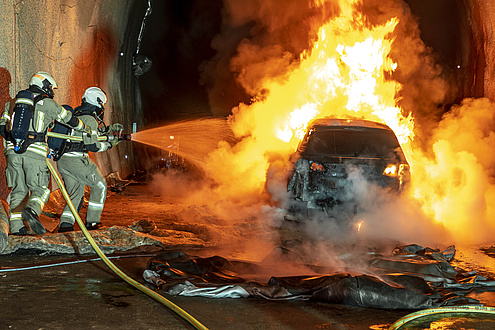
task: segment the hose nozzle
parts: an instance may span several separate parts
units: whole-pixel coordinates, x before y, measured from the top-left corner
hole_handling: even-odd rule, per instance
[[[131,134],[127,133],[127,135],[125,132],[124,134],[120,134],[118,138],[119,141],[131,141]]]
[[[130,141],[131,139],[131,134],[122,133],[118,132],[120,133],[109,134],[104,137],[106,137],[106,141],[110,142],[115,140],[122,141]]]

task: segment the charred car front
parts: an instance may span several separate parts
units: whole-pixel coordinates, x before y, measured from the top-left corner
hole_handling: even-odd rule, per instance
[[[315,120],[309,124],[305,135],[292,159],[293,169],[288,185],[288,190],[291,196],[291,204],[289,208],[289,215],[293,217],[309,216],[316,213],[344,220],[357,212],[359,205],[359,183],[365,182],[388,191],[400,193],[410,179],[409,166],[402,149],[393,131],[387,125],[365,120],[324,118]]]

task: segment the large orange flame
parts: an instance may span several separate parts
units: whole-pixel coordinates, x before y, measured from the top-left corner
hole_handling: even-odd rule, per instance
[[[283,159],[294,151],[308,122],[313,119],[326,116],[362,118],[384,123],[391,127],[397,135],[411,166],[412,178],[411,199],[407,202],[419,211],[409,212],[447,226],[458,240],[467,241],[489,238],[495,230],[492,219],[495,211],[489,200],[495,193],[495,188],[485,170],[495,167],[484,155],[491,154],[490,147],[495,147],[491,137],[495,136],[491,131],[482,133],[476,141],[465,136],[479,136],[470,132],[477,122],[476,116],[483,117],[479,122],[495,124],[493,105],[484,101],[470,101],[466,111],[459,110],[444,122],[459,128],[454,131],[441,128],[431,141],[433,155],[428,155],[418,148],[413,149],[415,123],[411,115],[405,115],[399,106],[397,95],[403,86],[391,78],[395,69],[409,63],[395,63],[389,55],[394,41],[394,34],[400,18],[392,17],[382,25],[373,25],[354,8],[356,1],[341,0],[340,5],[340,15],[320,26],[317,38],[312,48],[302,54],[298,62],[292,65],[284,75],[274,78],[264,78],[257,90],[264,91],[255,97],[252,104],[239,104],[229,119],[233,132],[241,141],[233,147],[225,144],[209,156],[210,175],[218,181],[223,198],[250,200],[246,196],[258,196],[263,191],[269,166],[277,159]],[[480,143],[487,146],[481,153],[477,153],[474,146]],[[469,133],[461,138],[458,132],[467,129]],[[322,5],[324,1],[314,0],[314,6]],[[469,220],[475,215],[476,221]]]
[[[391,72],[398,66],[388,57],[393,40],[393,31],[398,22],[398,18],[393,18],[381,26],[367,26],[362,16],[353,10],[352,2],[342,1],[342,10],[339,16],[320,27],[317,40],[311,49],[301,55],[299,65],[282,77],[264,81],[261,90],[268,91],[266,95],[250,105],[242,104],[235,109],[230,119],[234,133],[239,137],[245,137],[243,141],[232,149],[221,149],[212,155],[212,161],[221,163],[226,171],[222,171],[223,182],[236,188],[231,191],[239,194],[240,187],[249,191],[260,191],[263,187],[270,156],[276,153],[287,154],[295,149],[308,122],[313,119],[326,116],[353,117],[373,120],[387,124],[394,130],[403,145],[409,144],[413,137],[414,122],[411,117],[404,117],[400,108],[396,104],[396,95],[401,87],[399,83],[389,78]],[[216,172],[219,166],[214,166]]]

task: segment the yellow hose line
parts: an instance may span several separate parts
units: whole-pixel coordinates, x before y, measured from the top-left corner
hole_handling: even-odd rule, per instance
[[[72,136],[54,132],[50,132],[51,131],[47,132],[47,134],[48,137],[53,137],[63,139],[69,139],[73,141],[83,141],[83,139],[82,137]],[[107,136],[103,135],[99,136],[98,137],[98,141],[107,141]]]
[[[406,323],[418,318],[429,316],[437,314],[448,313],[480,313],[495,314],[495,307],[473,306],[453,306],[451,307],[442,307],[422,310],[414,313],[409,314],[396,321],[396,322],[389,327],[389,330],[396,330]]]
[[[50,171],[58,184],[63,195],[80,228],[90,244],[107,266],[128,283],[163,304],[193,325],[196,329],[205,330],[209,330],[205,326],[178,306],[156,292],[142,285],[138,282],[129,277],[110,261],[96,244],[89,232],[86,228],[72,202],[70,199],[62,181],[52,165],[47,158],[46,162]]]

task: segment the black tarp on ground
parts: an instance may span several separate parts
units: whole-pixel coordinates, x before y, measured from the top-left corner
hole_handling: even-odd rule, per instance
[[[347,264],[355,264],[366,265],[366,270],[359,272],[326,273],[324,268],[305,266],[315,272],[304,276],[271,277],[266,284],[249,279],[274,271],[274,265],[263,262],[258,263],[230,260],[217,256],[205,258],[191,256],[181,252],[164,252],[150,259],[143,276],[145,280],[158,286],[161,291],[167,294],[216,298],[260,297],[267,299],[309,299],[319,301],[365,307],[388,309],[419,309],[443,306],[479,304],[478,300],[466,297],[469,292],[476,289],[487,291],[495,287],[495,282],[484,277],[455,268],[449,264],[456,252],[453,246],[442,252],[416,245],[409,245],[396,248],[391,255],[387,256],[374,253],[355,253],[342,256],[343,261]]]

